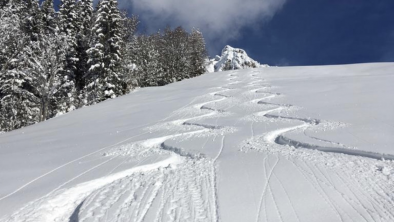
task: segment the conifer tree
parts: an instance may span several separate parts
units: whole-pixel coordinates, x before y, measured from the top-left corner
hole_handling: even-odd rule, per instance
[[[123,40],[124,42],[124,46],[122,52],[123,57],[122,64],[122,70],[123,78],[126,87],[125,92],[126,93],[130,92],[133,88],[139,85],[135,75],[136,64],[138,59],[136,54],[138,46],[137,39],[135,35],[136,30],[139,23],[137,16],[127,17],[127,13],[122,13],[123,20],[124,22],[123,26],[124,32]]]
[[[117,0],[109,0],[110,11],[109,20],[110,24],[108,40],[109,46],[108,50],[106,53],[106,60],[108,63],[108,67],[109,69],[105,78],[106,85],[105,88],[105,92],[106,98],[113,98],[123,94],[125,89],[124,83],[122,79],[122,58],[123,60],[122,47],[124,47],[123,37],[124,39],[123,19],[120,12],[118,8]]]
[[[206,72],[205,61],[208,56],[206,51],[205,42],[203,36],[201,32],[195,29],[193,29],[189,39],[190,50],[189,55],[190,65],[189,69],[190,73],[190,76],[193,77],[200,75]]]
[[[22,17],[21,15],[23,11],[23,5],[18,3],[14,0],[11,0],[7,5],[0,9],[0,37],[1,35],[0,42],[0,70],[7,69],[7,64],[19,54],[25,43],[20,40],[25,40],[25,36],[22,30]]]
[[[133,55],[135,56],[134,65],[135,63],[136,67],[134,71],[134,75],[138,82],[138,85],[142,87],[151,86],[157,86],[163,83],[163,78],[161,66],[159,62],[159,57],[160,55],[157,46],[158,41],[161,37],[159,33],[154,35],[148,36],[142,35],[137,38],[137,43],[133,51]]]
[[[123,22],[119,9],[117,7],[117,0],[102,0],[98,5],[97,13],[93,29],[94,35],[91,48],[87,51],[89,56],[88,64],[90,65],[89,72],[89,83],[86,88],[87,95],[89,104],[93,104],[109,98],[114,98],[124,93],[125,88],[125,84],[121,77],[122,48],[124,35],[122,26]]]
[[[108,24],[108,18],[109,10],[108,1],[106,0],[98,3],[94,19],[95,19],[92,31],[93,34],[90,48],[87,50],[88,58],[88,64],[89,66],[87,78],[87,84],[85,88],[86,97],[85,95],[86,100],[85,103],[89,105],[94,104],[103,100],[103,79],[102,77],[105,73],[105,65],[104,61],[106,40],[105,36],[107,32]]]
[[[22,27],[23,32],[29,36],[30,40],[30,41],[34,42],[39,40],[42,23],[41,15],[38,0],[25,0],[20,15],[22,19],[23,26]]]
[[[29,55],[26,55],[24,50],[30,41],[31,36],[24,33],[25,18],[27,14],[26,5],[16,0],[11,0],[7,5],[0,10],[0,82],[0,130],[4,131],[8,131],[35,123],[36,110],[34,109],[34,105],[30,99],[31,93],[27,90],[32,80],[28,75],[28,66],[24,63]]]
[[[66,64],[64,70],[64,72],[68,75],[70,79],[75,79],[76,64],[78,60],[76,56],[76,52],[77,44],[76,37],[78,30],[77,12],[76,7],[75,0],[61,0],[61,5],[59,11],[59,19],[60,29],[62,33],[66,36],[66,40],[68,51],[66,55]]]
[[[174,52],[174,58],[175,60],[173,64],[174,64],[172,72],[173,72],[174,79],[175,81],[179,81],[185,78],[190,78],[190,73],[189,66],[190,66],[188,57],[189,51],[189,36],[187,32],[181,27],[177,27],[173,32],[173,40],[172,44]]]
[[[177,81],[181,80],[184,78],[189,78],[188,65],[189,67],[188,60],[188,34],[182,27],[178,27],[172,31],[168,26],[164,31],[163,39],[160,44],[160,61],[163,67],[164,71],[164,80],[166,84]]]
[[[44,0],[41,5],[41,9],[42,29],[43,29],[42,32],[45,36],[46,35],[52,34],[59,31],[59,30],[56,18],[56,13],[54,9],[53,0]]]
[[[90,44],[92,35],[91,33],[93,17],[93,0],[80,0],[77,5],[77,12],[78,17],[77,18],[78,30],[76,38],[76,57],[77,57],[75,73],[75,80],[76,88],[80,93],[84,89],[85,85],[85,79],[89,69],[88,64],[88,56],[87,51],[90,47]]]
[[[162,38],[157,42],[158,46],[160,55],[159,60],[161,66],[163,70],[163,85],[173,82],[174,77],[173,75],[175,56],[176,53],[172,43],[173,39],[172,31],[170,27],[166,27],[163,34]]]

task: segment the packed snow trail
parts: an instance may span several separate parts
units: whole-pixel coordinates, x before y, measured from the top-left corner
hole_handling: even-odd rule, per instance
[[[264,68],[250,70],[215,73],[163,87],[149,89],[75,112],[60,118],[25,129],[31,133],[35,128],[45,131],[46,127],[64,123],[65,128],[75,116],[96,117],[90,113],[95,111],[102,116],[108,116],[109,111],[120,110],[118,114],[105,124],[116,133],[105,136],[99,123],[88,128],[97,139],[106,139],[104,148],[81,153],[79,157],[74,155],[57,166],[22,183],[15,182],[16,186],[5,187],[8,192],[0,192],[0,221],[212,221],[380,221],[385,222],[394,221],[394,183],[392,153],[355,149],[351,139],[357,138],[351,128],[355,122],[343,122],[336,120],[335,115],[328,117],[324,110],[302,109],[298,103],[305,101],[291,98],[287,87],[268,72],[281,72],[280,68]],[[134,101],[147,101],[148,105],[135,106],[124,109],[119,108]],[[133,127],[125,119],[137,121],[146,115],[150,120]],[[8,204],[19,207],[11,211],[2,211]],[[15,198],[26,198],[27,202],[18,202]],[[295,82],[294,78],[280,81]],[[90,143],[80,142],[82,148]],[[168,102],[172,110],[164,108]],[[336,132],[342,132],[336,137],[331,136]],[[181,88],[185,93],[178,95]],[[23,137],[14,133],[15,138]],[[34,194],[29,198],[28,191]],[[11,136],[8,143],[13,144]],[[45,140],[41,145],[45,147]],[[312,69],[313,76],[316,70]]]

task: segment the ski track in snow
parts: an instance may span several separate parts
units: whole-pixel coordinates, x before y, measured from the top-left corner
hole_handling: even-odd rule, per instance
[[[284,96],[281,92],[270,92],[274,88],[262,76],[261,71],[253,71],[251,75],[240,78],[234,72],[230,72],[227,84],[199,98],[194,98],[191,102],[155,124],[146,126],[146,132],[129,138],[113,145],[105,147],[60,166],[34,179],[7,195],[0,198],[0,201],[18,192],[38,180],[84,158],[103,152],[108,159],[66,181],[43,197],[28,204],[0,221],[68,221],[72,222],[111,221],[130,221],[134,222],[151,221],[222,221],[221,214],[219,190],[218,177],[220,157],[226,148],[227,134],[234,133],[241,122],[251,122],[246,126],[252,137],[242,143],[240,155],[250,152],[260,152],[264,153],[263,166],[262,186],[255,189],[249,184],[249,192],[259,195],[254,202],[256,212],[254,221],[314,221],[303,213],[298,197],[292,188],[292,184],[285,183],[283,171],[290,170],[296,179],[295,184],[314,197],[314,201],[326,213],[328,218],[338,221],[394,221],[394,197],[389,192],[393,185],[384,183],[385,177],[382,172],[385,168],[393,165],[389,160],[393,160],[394,156],[368,152],[352,149],[341,143],[315,137],[308,134],[307,130],[324,128],[335,129],[335,124],[323,120],[286,115],[296,110],[295,104],[276,103],[271,101]],[[67,184],[119,157],[133,159],[139,162],[136,167],[113,173],[118,168],[128,161],[124,160],[111,170],[110,175],[67,188]],[[200,147],[200,152],[205,151],[207,143],[212,136],[214,140],[221,135],[220,145],[213,156],[206,156],[205,153],[191,152],[185,147],[177,147],[170,145],[169,141],[182,141],[202,137],[207,138]],[[218,125],[219,119],[236,115],[237,107],[250,112],[236,120],[234,127]],[[258,134],[258,126],[262,123],[286,123],[287,126]],[[132,138],[151,132],[160,133],[160,137],[129,143]],[[319,145],[298,141],[286,135],[290,133],[300,133],[310,141],[319,142]],[[140,164],[151,157],[157,160],[144,165]],[[249,183],[251,178],[248,171],[244,168]]]
[[[129,144],[127,146],[133,148],[138,147],[137,153],[131,152],[132,156],[155,154],[168,155],[166,159],[155,163],[136,167],[66,189],[62,189],[66,184],[112,160],[118,156],[131,155],[127,152],[122,154],[110,151],[104,154],[112,158],[89,169],[66,182],[43,197],[28,204],[20,210],[8,217],[5,221],[99,221],[108,220],[108,213],[113,207],[117,207],[116,213],[111,220],[120,221],[144,221],[145,217],[161,192],[162,198],[155,221],[182,221],[186,220],[201,221],[219,221],[216,188],[216,171],[214,165],[223,150],[225,136],[222,131],[222,144],[216,157],[210,160],[203,157],[199,154],[190,154],[179,148],[166,146],[165,141],[181,137],[191,137],[198,134],[203,134],[213,130],[218,130],[226,127],[194,123],[190,121],[207,118],[226,112],[222,109],[210,108],[208,104],[215,104],[232,97],[222,93],[232,89],[224,89],[208,94],[212,97],[221,97],[221,98],[193,105],[192,107],[201,111],[207,110],[210,112],[193,117],[168,121],[174,114],[164,119],[164,124],[170,124],[178,127],[187,126],[192,126],[200,128],[192,131],[182,132]],[[79,160],[129,141],[132,138],[128,139],[104,148],[65,164],[33,180],[1,199],[4,199],[45,176]],[[186,194],[186,189],[192,190],[191,194]],[[141,186],[146,188],[141,191]],[[173,176],[177,176],[175,182]]]
[[[340,143],[310,136],[306,132],[309,128],[318,127],[322,120],[287,116],[273,115],[270,113],[282,112],[286,110],[290,111],[293,105],[275,103],[264,101],[283,95],[280,93],[273,93],[265,90],[272,88],[266,85],[262,88],[250,90],[251,93],[256,93],[268,95],[262,98],[250,100],[253,103],[269,107],[277,107],[262,111],[257,112],[245,119],[254,123],[254,118],[270,120],[301,122],[299,125],[282,128],[268,132],[258,137],[253,136],[241,149],[246,152],[254,150],[271,153],[277,155],[282,155],[301,172],[305,180],[312,184],[314,188],[338,217],[339,221],[379,221],[393,221],[392,215],[388,209],[393,210],[392,199],[389,195],[382,198],[378,208],[375,204],[366,205],[378,196],[373,192],[369,194],[362,190],[357,189],[358,194],[356,196],[351,185],[349,185],[349,180],[345,180],[341,173],[334,174],[341,179],[341,185],[345,184],[347,192],[337,188],[337,184],[333,184],[322,171],[307,173],[295,163],[298,155],[294,153],[295,149],[299,149],[301,154],[309,152],[301,149],[313,149],[315,153],[321,151],[331,153],[339,154],[342,159],[347,159],[349,154],[352,159],[363,158],[367,158],[368,161],[379,164],[380,160],[394,160],[393,155],[375,153],[351,149]],[[295,205],[290,197],[289,192],[280,181],[279,177],[274,173],[272,168],[268,175],[267,181],[265,184],[259,206],[256,221],[262,221],[261,211],[268,183],[268,189],[272,173],[286,194],[286,198],[290,202],[292,210],[296,217],[297,221],[302,221],[295,210]],[[333,147],[310,144],[298,141],[285,136],[285,133],[302,131],[304,136],[311,139],[331,145]],[[339,206],[342,200],[349,207],[354,210],[350,212],[343,210]],[[337,193],[343,199],[338,202],[332,196],[332,192]],[[363,183],[364,187],[372,186],[366,181],[359,180],[355,184]],[[380,186],[379,184],[372,184],[373,190]],[[272,195],[275,207],[277,207],[274,193]],[[384,193],[388,191],[387,188],[379,191]],[[283,221],[279,211],[279,220]],[[385,213],[377,215],[377,211]],[[354,180],[360,179],[352,176]],[[320,169],[318,164],[315,168]],[[324,154],[326,157],[330,154]],[[353,196],[350,197],[349,193]],[[363,201],[364,198],[368,199]]]

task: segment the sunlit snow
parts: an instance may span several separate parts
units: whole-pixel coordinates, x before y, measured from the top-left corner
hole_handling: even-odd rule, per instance
[[[394,221],[394,138],[393,63],[303,67],[268,67],[211,73],[165,86],[139,89],[131,94],[74,111],[39,124],[0,135],[0,221],[233,221],[328,221]]]

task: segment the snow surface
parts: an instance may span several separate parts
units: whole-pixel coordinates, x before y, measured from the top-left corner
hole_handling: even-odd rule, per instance
[[[162,87],[145,88],[128,95],[69,113],[39,124],[0,135],[0,221],[231,221],[394,221],[394,149],[392,145],[394,141],[394,104],[393,97],[394,63],[309,67],[264,68],[212,73]]]
[[[244,49],[234,48],[228,45],[223,48],[221,56],[218,56],[218,55],[214,58],[208,61],[206,66],[207,72],[216,72],[228,70],[234,70],[251,68],[268,67],[268,65],[263,65],[249,57]],[[226,65],[228,66],[226,69]]]

